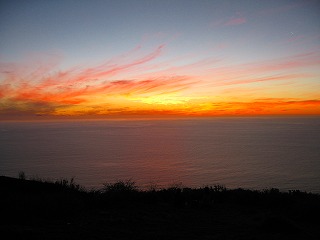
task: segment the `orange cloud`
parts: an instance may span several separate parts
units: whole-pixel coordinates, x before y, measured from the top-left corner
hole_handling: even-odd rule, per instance
[[[91,106],[96,104],[96,98],[100,99],[102,106],[113,96],[124,96],[122,97],[134,96],[147,97],[168,94],[173,94],[188,88],[198,82],[190,77],[166,74],[163,74],[157,77],[152,77],[137,79],[120,79],[115,79],[119,75],[128,75],[129,78],[131,73],[137,67],[149,69],[147,64],[161,55],[164,45],[161,45],[152,52],[143,56],[131,60],[126,58],[127,56],[111,60],[103,64],[89,68],[72,68],[68,70],[60,71],[54,71],[57,64],[49,60],[48,63],[43,63],[38,66],[31,68],[30,65],[25,66],[21,66],[13,64],[1,64],[1,68],[4,79],[0,85],[0,100],[3,105],[11,105],[9,109],[16,108],[22,110],[22,108],[29,109],[35,108],[34,111],[39,112],[38,105],[44,106],[48,105],[48,110],[44,111],[44,107],[41,107],[41,112],[50,112],[54,113],[56,109],[68,108],[77,105],[77,108],[82,105],[78,113],[82,109],[86,114],[87,105]]]
[[[270,87],[269,83],[278,82],[282,84],[290,82],[290,87],[301,80],[314,77],[316,72],[305,71],[305,68],[314,67],[320,64],[319,56],[315,53],[307,53],[281,59],[233,65],[228,65],[225,60],[213,58],[178,66],[171,62],[153,62],[159,59],[163,51],[164,45],[160,45],[151,52],[146,54],[141,54],[141,46],[130,52],[93,67],[75,67],[63,70],[57,70],[62,57],[53,55],[46,61],[40,59],[23,64],[0,63],[0,115],[10,114],[14,115],[19,113],[59,115],[131,115],[156,115],[160,114],[171,115],[195,116],[281,114],[320,114],[318,94],[308,95],[315,100],[308,100],[296,98],[289,100],[283,96],[279,96],[278,100],[261,98],[274,95],[258,96],[253,92],[259,90],[259,95],[264,93],[262,85]],[[238,87],[239,91],[230,91],[232,85],[244,85],[251,93],[247,95],[243,94],[246,90]],[[257,83],[261,84],[257,89]],[[229,87],[229,92],[225,92]]]
[[[208,115],[222,115],[226,114],[233,115],[295,115],[305,114],[314,115],[320,114],[320,100],[316,99],[308,100],[297,100],[275,99],[263,99],[258,101],[246,102],[224,102],[212,103],[212,109]]]

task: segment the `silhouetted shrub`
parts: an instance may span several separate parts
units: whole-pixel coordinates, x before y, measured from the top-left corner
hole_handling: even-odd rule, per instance
[[[74,178],[69,179],[71,180],[66,179],[62,179],[58,180],[55,181],[54,184],[61,187],[61,188],[66,189],[77,191],[82,191],[86,190],[80,185],[76,183],[75,184]]]
[[[104,186],[102,190],[103,193],[116,193],[131,192],[138,191],[138,187],[137,187],[135,182],[130,179],[126,180],[119,180],[118,182],[112,183],[105,183],[103,184]]]
[[[24,171],[20,171],[18,175],[19,177],[19,179],[24,180],[26,179],[25,172]]]

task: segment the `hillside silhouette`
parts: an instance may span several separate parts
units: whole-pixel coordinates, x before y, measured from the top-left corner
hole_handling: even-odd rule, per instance
[[[10,239],[319,239],[320,235],[320,195],[297,191],[281,192],[277,189],[271,189],[259,191],[240,189],[227,189],[222,186],[210,186],[199,188],[187,188],[179,186],[174,186],[163,189],[152,188],[148,190],[141,190],[130,180],[107,183],[99,190],[86,190],[72,180],[44,181],[40,179],[36,180],[26,180],[22,173],[19,179],[0,176],[1,201],[1,213],[0,232]]]

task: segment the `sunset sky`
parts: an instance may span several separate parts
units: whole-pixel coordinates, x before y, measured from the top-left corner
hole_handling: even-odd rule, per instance
[[[22,1],[8,0],[0,2],[0,119],[16,119],[49,117],[119,117],[130,118],[142,116],[235,116],[320,114],[320,0],[288,1],[281,0],[251,1],[182,0],[160,1],[149,0],[105,1]]]

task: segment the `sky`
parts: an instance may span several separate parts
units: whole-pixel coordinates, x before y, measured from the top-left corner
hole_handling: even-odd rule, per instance
[[[66,1],[32,0],[26,1],[0,0],[0,119],[55,118],[61,117],[98,118],[172,117],[205,116],[320,115],[320,0],[289,1],[283,0],[236,0],[232,1],[204,0],[126,0],[110,1],[88,0]]]

